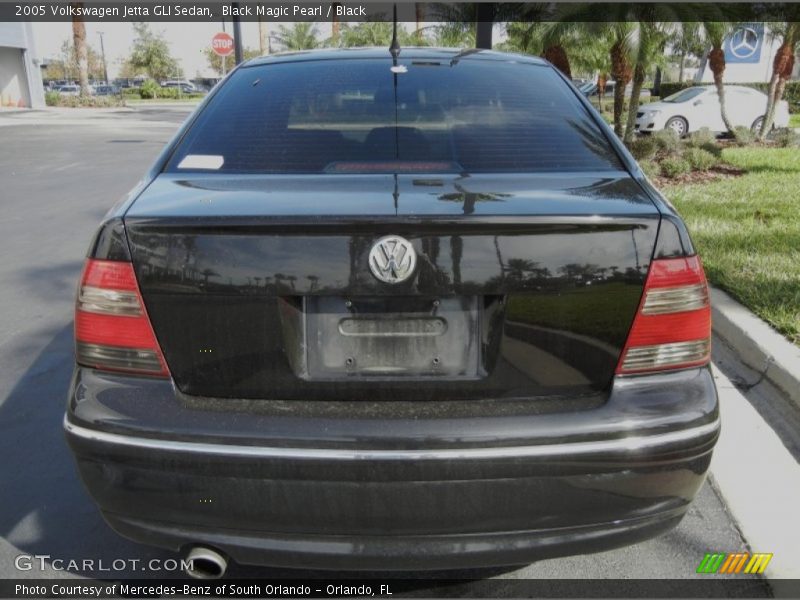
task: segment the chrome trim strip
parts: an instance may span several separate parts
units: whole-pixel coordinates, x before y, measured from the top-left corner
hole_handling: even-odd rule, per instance
[[[571,456],[604,452],[628,453],[657,448],[661,446],[690,440],[714,434],[721,428],[719,419],[701,426],[667,433],[608,440],[527,446],[406,450],[350,450],[338,448],[303,448],[269,447],[153,439],[104,432],[76,425],[70,422],[65,414],[64,427],[67,433],[86,440],[145,449],[243,457],[349,461],[374,460],[378,461],[411,460],[435,460],[482,459]]]

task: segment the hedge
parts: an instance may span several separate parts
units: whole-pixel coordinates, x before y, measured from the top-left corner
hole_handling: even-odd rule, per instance
[[[57,92],[47,92],[45,98],[47,106],[54,106],[76,108],[101,108],[125,106],[124,100],[119,96],[114,95],[100,96],[84,96],[86,97],[67,95],[62,95]]]
[[[203,98],[203,93],[190,93],[184,92],[176,87],[160,87],[154,82],[147,81],[141,86],[138,91],[140,98],[145,99],[186,99],[184,100]]]
[[[800,111],[800,81],[788,81],[786,85],[783,99],[788,101],[792,112]],[[686,88],[693,87],[698,84],[690,82],[673,82],[671,83],[661,83],[660,88],[660,96],[664,98]],[[730,85],[741,85],[757,89],[765,93],[768,93],[769,82],[754,82],[756,83],[727,84]],[[714,85],[709,83],[704,83],[700,85]]]

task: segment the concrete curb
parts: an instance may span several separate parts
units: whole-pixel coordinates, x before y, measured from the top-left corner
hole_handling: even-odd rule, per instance
[[[796,499],[800,493],[800,466],[771,427],[728,378],[715,367],[714,372],[721,404],[722,420],[721,434],[712,458],[711,471],[716,486],[748,545],[750,552],[774,553],[765,573],[776,597],[796,597],[796,587],[791,583],[800,577],[800,563],[796,560],[800,550],[800,527],[797,523]],[[724,552],[743,551],[739,548],[714,550]]]
[[[713,328],[716,333],[735,349],[741,361],[764,377],[788,396],[796,406],[800,406],[800,349],[775,331],[767,324],[724,292],[712,287],[711,294]]]

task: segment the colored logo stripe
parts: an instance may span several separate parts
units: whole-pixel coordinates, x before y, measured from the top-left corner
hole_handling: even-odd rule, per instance
[[[753,554],[751,559],[744,571],[746,573],[756,573],[760,574],[764,572],[773,555],[772,553],[766,554],[765,552],[760,554]]]
[[[744,566],[749,555],[749,553],[733,553],[735,554],[730,554],[723,564],[719,571],[722,574],[733,574],[741,572],[741,571]]]
[[[772,553],[756,553],[752,555],[746,552],[729,554],[721,553],[706,553],[696,571],[698,573],[711,574],[715,573],[724,574],[739,574],[743,572],[746,574],[763,574],[773,555]]]
[[[720,553],[706,553],[703,560],[697,569],[696,573],[716,573],[726,556],[726,554]]]

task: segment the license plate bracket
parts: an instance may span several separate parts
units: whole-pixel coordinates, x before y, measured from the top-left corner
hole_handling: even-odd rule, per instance
[[[306,374],[311,379],[351,378],[355,377],[386,378],[430,377],[437,378],[473,378],[478,376],[480,352],[480,329],[478,296],[462,296],[439,298],[403,297],[364,297],[352,298],[321,296],[303,297],[303,307]]]

